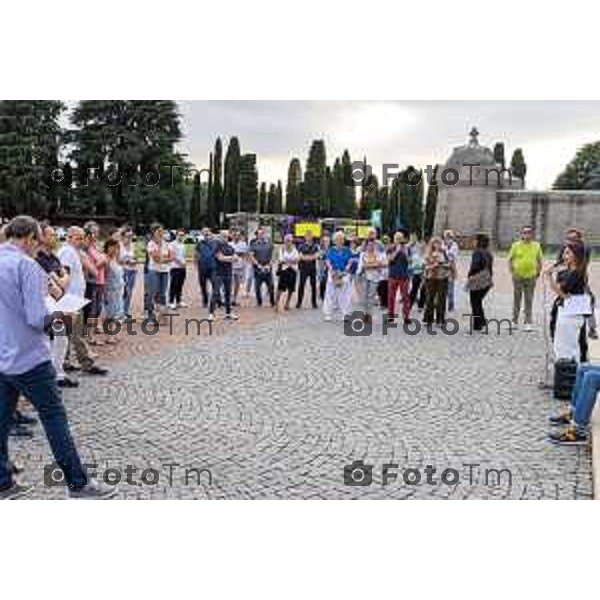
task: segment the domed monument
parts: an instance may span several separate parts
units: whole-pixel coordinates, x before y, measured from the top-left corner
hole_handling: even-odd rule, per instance
[[[490,148],[480,145],[478,128],[472,127],[467,144],[455,148],[445,165],[438,165],[437,173],[438,195],[435,222],[435,234],[440,235],[445,229],[453,229],[465,241],[473,237],[478,233],[487,233],[493,240],[497,222],[496,205],[496,194],[500,188],[523,189],[522,181],[511,175],[510,170],[497,163],[493,152]]]

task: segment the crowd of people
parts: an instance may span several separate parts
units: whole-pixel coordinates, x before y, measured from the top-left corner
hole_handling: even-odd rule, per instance
[[[65,242],[60,246],[53,226],[22,215],[3,227],[0,248],[0,395],[9,402],[0,402],[0,495],[17,496],[19,488],[12,479],[19,466],[9,462],[7,436],[31,437],[35,417],[20,410],[18,400],[22,395],[37,409],[57,463],[62,466],[71,497],[106,497],[110,492],[85,477],[68,426],[59,388],[77,387],[76,371],[93,376],[105,376],[109,370],[96,363],[100,346],[118,343],[118,336],[104,336],[106,323],[132,318],[134,293],[143,262],[143,316],[163,325],[170,310],[189,307],[183,296],[189,263],[195,262],[200,300],[211,322],[222,309],[224,322],[237,322],[239,309],[253,294],[257,308],[267,300],[273,311],[284,312],[309,306],[322,311],[324,320],[348,319],[357,304],[368,322],[378,307],[389,321],[410,324],[419,312],[424,325],[444,328],[449,314],[456,310],[460,272],[458,243],[452,230],[423,242],[404,229],[382,238],[373,227],[363,241],[340,230],[316,240],[309,231],[299,243],[288,233],[277,248],[261,226],[248,241],[240,230],[213,232],[205,227],[195,244],[193,257],[187,255],[185,229],[168,232],[159,223],[152,225],[138,252],[131,227],[118,228],[100,243],[100,227],[94,222],[68,228]],[[543,271],[543,253],[531,227],[525,226],[509,252],[508,263],[513,284],[512,327],[519,328],[523,304],[523,331],[533,330],[533,300],[539,278],[555,297],[549,325],[555,357],[580,362],[570,411],[551,418],[551,424],[565,427],[550,437],[553,442],[566,445],[585,443],[591,413],[600,384],[600,367],[588,364],[588,337],[597,337],[592,296],[587,274],[590,251],[580,230],[569,230],[557,260],[551,267]],[[478,235],[468,268],[463,274],[470,303],[472,332],[488,333],[483,300],[494,286],[494,260],[487,235]],[[82,308],[69,314],[69,336],[56,329],[54,321],[48,321],[49,299],[59,300],[67,294],[79,300]],[[574,306],[576,298],[590,297],[590,307]]]

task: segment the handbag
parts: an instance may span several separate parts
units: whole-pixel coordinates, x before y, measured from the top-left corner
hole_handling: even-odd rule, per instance
[[[469,277],[466,283],[465,289],[468,291],[478,291],[489,288],[493,286],[493,281],[492,276],[490,270],[486,268],[473,275]]]

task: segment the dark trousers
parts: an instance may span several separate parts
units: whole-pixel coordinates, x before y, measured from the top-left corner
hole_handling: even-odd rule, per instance
[[[426,292],[426,297],[424,319],[425,323],[433,323],[434,321],[438,324],[443,324],[445,320],[445,315],[448,285],[448,279],[439,279],[431,278],[425,280]]]
[[[315,308],[317,307],[317,300],[316,296],[317,292],[316,287],[316,269],[302,270],[301,268],[300,272],[300,276],[297,300],[297,307],[301,307],[303,302],[305,288],[307,279],[310,281],[312,306]]]
[[[410,304],[412,309],[416,301],[418,304],[418,308],[423,309],[425,305],[425,286],[421,284],[423,284],[423,278],[422,274],[412,275],[410,294]]]
[[[377,286],[377,293],[379,300],[381,308],[387,308],[388,304],[388,279],[379,282]]]
[[[268,290],[271,305],[275,307],[274,287],[272,274],[271,270],[263,270],[256,268],[254,269],[255,285],[255,290],[257,305],[262,307],[262,300],[261,287],[263,283],[266,283]]]
[[[183,286],[186,278],[186,267],[178,268],[172,268],[170,272],[169,303],[181,303]]]
[[[209,282],[214,290],[214,282],[216,275],[215,269],[199,269],[199,282],[202,298],[202,303],[204,307],[208,307],[211,296],[209,296],[208,287],[207,287]]]
[[[232,275],[231,271],[226,272],[216,272],[213,278],[213,282],[212,291],[210,299],[209,313],[214,313],[216,307],[221,301],[221,292],[225,307],[225,311],[228,316],[231,312],[231,302],[232,280]]]
[[[490,289],[489,287],[481,290],[469,291],[470,298],[471,310],[472,315],[471,320],[473,330],[478,331],[486,327],[486,322],[483,305],[483,301]]]
[[[12,471],[8,453],[8,437],[14,421],[14,415],[19,395],[25,396],[33,405],[37,411],[56,462],[63,471],[66,481],[70,486],[77,487],[85,485],[87,481],[79,456],[72,438],[60,391],[57,385],[56,374],[51,362],[47,361],[22,374],[16,375],[0,374],[0,487],[10,486],[12,482]]]

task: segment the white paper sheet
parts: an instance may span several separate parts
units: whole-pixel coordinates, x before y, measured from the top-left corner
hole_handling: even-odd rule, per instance
[[[91,301],[72,294],[66,293],[57,301],[48,295],[46,299],[46,304],[50,313],[57,311],[67,314],[77,312]]]

